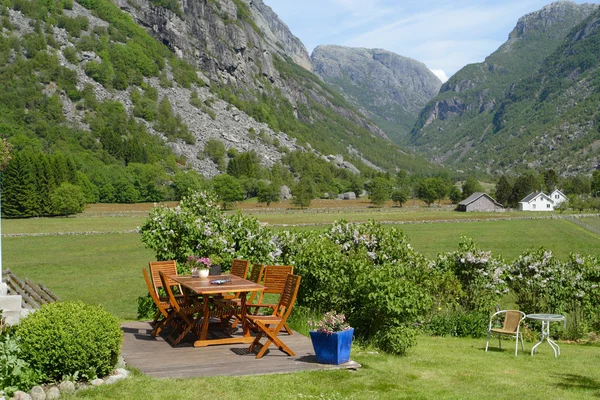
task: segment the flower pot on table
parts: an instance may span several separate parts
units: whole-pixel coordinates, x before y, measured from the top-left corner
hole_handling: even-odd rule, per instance
[[[310,331],[310,335],[317,360],[318,363],[327,364],[341,364],[349,361],[354,329],[350,327],[350,329],[329,334],[322,332],[314,331]]]
[[[200,269],[199,271],[199,275],[201,278],[205,278],[209,276],[209,269]]]

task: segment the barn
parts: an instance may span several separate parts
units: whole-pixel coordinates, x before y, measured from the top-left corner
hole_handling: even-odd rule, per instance
[[[457,211],[470,212],[480,211],[481,212],[504,212],[505,210],[503,206],[486,193],[476,192],[458,204]]]

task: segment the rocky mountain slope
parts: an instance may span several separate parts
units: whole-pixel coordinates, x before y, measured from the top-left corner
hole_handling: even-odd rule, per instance
[[[346,182],[351,175],[398,169],[429,171],[435,168],[423,158],[408,153],[391,144],[382,130],[311,72],[312,64],[305,47],[261,0],[215,0],[186,2],[155,0],[51,0],[21,0],[0,7],[0,132],[8,138],[17,154],[28,152],[18,165],[27,165],[33,158],[44,164],[42,154],[60,153],[72,159],[80,173],[69,181],[85,188],[88,201],[156,201],[170,196],[172,177],[184,167],[191,167],[206,177],[212,177],[224,171],[224,167],[206,152],[210,144],[221,143],[229,157],[255,150],[263,167],[273,167],[291,183],[301,174],[290,165],[293,153],[314,153],[319,161],[329,163],[334,175]],[[157,190],[150,194],[140,180],[143,176]]]
[[[339,154],[354,163],[385,169],[399,167],[411,169],[423,162],[397,148],[389,146],[387,135],[375,124],[312,74],[312,63],[304,46],[270,8],[260,0],[216,0],[180,3],[181,12],[167,10],[146,0],[117,0],[118,5],[180,57],[199,67],[211,88],[211,92],[260,122],[264,122],[275,132],[281,131],[301,146],[316,150],[323,154]],[[246,134],[235,135],[242,143],[247,141]]]
[[[387,134],[391,139],[398,143],[408,143],[409,134],[423,106],[439,92],[441,81],[421,62],[381,49],[354,48],[332,45],[316,47],[311,56],[315,73],[337,88],[366,115],[372,118]]]
[[[443,85],[438,95],[425,106],[413,130],[411,140],[416,149],[427,154],[437,162],[463,169],[484,171],[488,173],[500,173],[542,165],[566,172],[572,162],[572,145],[565,146],[564,135],[575,126],[566,117],[569,110],[583,97],[587,96],[586,91],[577,93],[577,89],[590,86],[582,80],[576,65],[571,65],[567,60],[575,54],[564,53],[559,56],[556,52],[570,47],[564,43],[573,40],[574,28],[597,10],[597,5],[579,4],[569,1],[559,1],[521,18],[505,43],[482,63],[467,65]],[[563,104],[553,109],[539,91],[543,88],[551,88],[557,80],[566,79],[537,71],[550,59],[564,58],[570,69],[571,92],[562,97]],[[520,113],[506,113],[507,105],[517,92],[538,104],[531,109],[520,103]],[[595,167],[591,159],[583,156],[581,168],[587,172]],[[550,142],[552,148],[550,156],[540,157]],[[584,125],[592,120],[595,113],[591,113],[580,121]],[[540,147],[533,143],[542,139],[545,145]],[[588,49],[593,55],[600,49]],[[562,135],[563,141],[556,141],[556,137]],[[525,85],[524,81],[538,83]],[[545,115],[540,114],[540,108],[544,109]],[[591,43],[588,37],[581,40]]]

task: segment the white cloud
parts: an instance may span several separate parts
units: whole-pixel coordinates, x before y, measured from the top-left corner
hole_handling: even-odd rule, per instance
[[[443,83],[447,81],[448,79],[448,78],[445,72],[441,69],[431,69],[431,72],[439,78],[442,82]]]

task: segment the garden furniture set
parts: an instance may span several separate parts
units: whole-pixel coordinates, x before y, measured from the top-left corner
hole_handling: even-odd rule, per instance
[[[229,273],[204,277],[197,277],[190,275],[178,275],[176,261],[149,262],[150,275],[144,267],[143,274],[151,297],[158,309],[151,324],[153,337],[168,331],[166,338],[175,347],[191,332],[197,336],[193,347],[238,343],[251,344],[248,351],[253,352],[263,337],[267,339],[255,356],[262,359],[271,343],[290,356],[296,355],[278,336],[279,332],[293,333],[286,324],[295,302],[301,278],[293,274],[293,266],[266,266],[255,264],[248,280],[249,260],[233,260],[231,269]],[[262,303],[264,293],[279,295],[279,301],[275,303]],[[231,332],[240,322],[242,326],[242,335],[231,336]],[[209,335],[209,326],[217,325],[216,335]],[[267,310],[264,315],[259,314],[259,310]],[[257,304],[252,302],[258,298]]]
[[[552,340],[550,336],[550,323],[562,321],[566,328],[566,319],[563,315],[553,314],[525,314],[524,312],[516,310],[503,310],[495,313],[491,316],[488,331],[485,351],[488,352],[489,341],[492,333],[499,335],[499,348],[502,348],[501,335],[507,335],[515,338],[516,342],[515,349],[515,357],[518,353],[519,342],[521,343],[522,351],[524,351],[524,343],[520,326],[525,318],[542,322],[541,335],[540,341],[534,345],[531,351],[531,355],[534,355],[538,347],[545,339],[553,350],[555,358],[560,354],[560,348],[557,343]],[[504,314],[504,319],[502,327],[494,327],[495,317]]]

